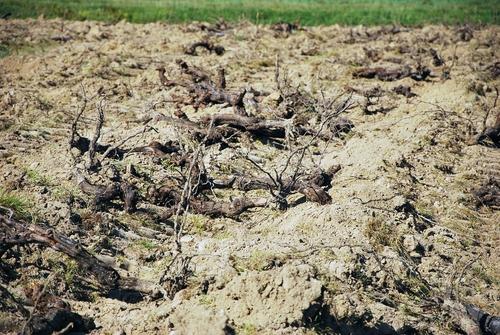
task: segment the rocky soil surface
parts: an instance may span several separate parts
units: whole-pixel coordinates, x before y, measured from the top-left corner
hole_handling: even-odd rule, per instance
[[[248,24],[195,24],[185,25],[78,22],[40,20],[0,20],[0,43],[11,52],[0,63],[0,333],[68,333],[74,331],[103,334],[447,334],[479,332],[466,308],[469,303],[492,315],[499,315],[500,187],[499,115],[500,31],[499,27],[300,27],[284,24],[271,27]]]

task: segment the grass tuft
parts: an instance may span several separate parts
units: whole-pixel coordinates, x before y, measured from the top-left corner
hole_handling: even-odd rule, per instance
[[[43,175],[39,172],[33,169],[26,169],[25,171],[27,179],[28,179],[32,184],[40,186],[50,186],[51,184],[51,180],[47,177]]]
[[[256,335],[258,332],[257,327],[254,325],[250,323],[245,323],[241,325],[238,330],[238,334],[247,335]]]
[[[3,58],[9,55],[10,53],[10,49],[7,45],[0,43],[0,58]]]
[[[0,206],[10,209],[17,215],[23,218],[29,217],[28,207],[29,209],[28,201],[19,195],[13,192],[9,192],[1,188],[0,189]]]
[[[374,217],[369,220],[367,224],[365,232],[373,246],[377,250],[381,250],[385,246],[389,246],[393,245],[395,240],[393,228],[384,221],[384,219],[378,217]]]

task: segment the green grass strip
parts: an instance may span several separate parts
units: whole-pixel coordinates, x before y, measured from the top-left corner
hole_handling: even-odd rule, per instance
[[[0,0],[0,16],[10,13],[12,18],[26,18],[43,16],[47,18],[59,17],[74,20],[97,20],[111,22],[123,20],[138,23],[161,21],[175,23],[194,21],[213,21],[222,17],[228,21],[248,20],[257,23],[267,24],[281,21],[296,22],[306,26],[339,24],[346,25],[358,25],[401,24],[405,25],[440,24],[462,24],[466,23],[483,24],[499,24],[500,0],[357,0],[258,0],[252,1],[230,0],[100,0]]]

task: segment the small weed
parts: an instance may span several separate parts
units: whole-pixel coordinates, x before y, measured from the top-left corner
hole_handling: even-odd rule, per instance
[[[157,225],[156,224],[151,218],[144,214],[139,212],[135,212],[137,213],[122,213],[119,217],[119,221],[129,227],[134,227],[136,228],[141,227],[145,227],[153,229],[157,229]]]
[[[91,292],[89,296],[90,302],[95,303],[99,302],[100,296],[99,292],[95,291],[93,292]]]
[[[248,64],[248,67],[251,68],[256,69],[270,67],[274,66],[274,60],[272,59],[258,59],[260,60],[253,61]]]
[[[303,235],[308,235],[312,233],[313,231],[311,222],[305,220],[297,224],[295,229]]]
[[[269,255],[264,252],[257,250],[252,252],[249,259],[247,264],[250,269],[260,270],[261,269],[266,265],[268,258]]]
[[[485,223],[479,215],[474,211],[464,206],[461,206],[454,209],[455,218],[466,221],[473,228]]]
[[[144,241],[141,241],[141,245],[146,249],[148,250],[152,250],[152,249],[156,248],[156,244],[154,242],[146,240],[142,240]]]
[[[171,254],[166,254],[157,262],[155,268],[154,267],[154,272],[157,274],[163,274],[165,270],[171,263],[173,258]]]
[[[0,44],[0,58],[2,58],[7,57],[10,53],[10,49],[7,45],[3,44]]]
[[[53,108],[53,106],[49,101],[44,98],[40,97],[36,97],[37,105],[38,108],[43,111],[48,111]]]
[[[474,274],[474,277],[478,278],[484,282],[489,286],[498,281],[494,279],[494,277],[487,273],[487,270],[482,266],[473,266],[472,269],[471,269]]]
[[[246,36],[242,34],[236,34],[234,37],[236,41],[244,41],[246,40]]]
[[[245,323],[239,327],[237,334],[246,335],[256,335],[257,333],[257,327],[254,325],[249,323]]]
[[[157,247],[155,243],[151,241],[147,240],[139,240],[138,243],[139,246],[147,250],[152,250],[156,248]]]
[[[415,317],[418,316],[419,316],[419,314],[413,311],[410,306],[409,306],[405,304],[401,304],[400,309],[401,312],[406,315]]]
[[[414,275],[410,275],[406,278],[405,279],[405,283],[408,287],[417,297],[422,297],[420,298],[427,297],[430,293],[430,289],[428,285],[419,277]]]
[[[391,246],[394,242],[394,232],[392,227],[391,227],[380,218],[375,217],[370,219],[367,224],[365,232],[375,249],[380,249],[384,246]]]
[[[19,216],[23,218],[29,217],[29,211],[28,213],[29,205],[29,201],[21,196],[15,193],[6,191],[0,187],[0,206],[3,207],[8,208],[12,210]]]
[[[341,284],[338,280],[327,275],[320,275],[319,278],[321,281],[326,291],[327,291],[331,294],[334,295],[338,292],[342,292],[342,289]]]
[[[150,175],[155,172],[153,167],[148,166],[144,164],[135,164],[134,167],[135,168],[138,175],[142,175],[147,176],[145,175]]]
[[[233,258],[233,264],[236,270],[240,272],[243,272],[247,270],[264,270],[268,268],[276,260],[276,256],[268,252],[257,250],[253,250],[249,258]]]
[[[73,260],[70,260],[66,263],[66,267],[64,273],[64,280],[68,287],[71,287],[74,281],[75,276],[78,274],[79,266],[77,262]]]
[[[269,196],[269,191],[264,189],[260,189],[256,190],[253,190],[252,193],[255,197],[265,197]],[[271,211],[270,215],[274,218],[283,213],[280,211],[274,210],[276,211]]]
[[[270,225],[269,226],[265,226],[259,229],[258,232],[259,236],[268,236],[274,232],[275,232],[275,227]],[[262,212],[262,215],[264,215],[270,218],[272,218],[274,217],[270,214],[266,214],[269,213],[267,212],[272,213],[271,209],[267,208]]]
[[[52,47],[57,46],[56,42],[48,40],[43,40],[33,43],[24,43],[12,44],[10,50],[11,48],[11,53],[16,53],[16,55],[42,54]]]
[[[172,162],[167,158],[165,160],[164,158],[161,162],[162,167],[167,171],[171,172],[175,172],[177,168],[176,169],[176,164],[175,164]]]
[[[214,238],[220,240],[229,239],[233,237],[233,234],[229,231],[226,230],[224,231],[219,232],[214,235]]]
[[[42,186],[50,186],[52,182],[49,178],[43,175],[37,171],[32,169],[27,168],[25,171],[27,179],[29,180],[29,182],[35,185]]]
[[[201,234],[207,230],[207,219],[203,216],[201,215],[191,214],[186,217],[187,224],[192,232],[197,234]]]
[[[424,135],[419,142],[420,145],[424,147],[431,146],[435,144],[435,138],[429,135]]]
[[[50,190],[53,197],[57,200],[62,201],[66,201],[70,196],[75,197],[79,196],[78,195],[78,190],[61,186],[56,186]]]
[[[119,266],[120,268],[123,265],[127,264],[128,262],[126,257],[122,255],[117,255],[115,258],[116,262]]]
[[[434,217],[433,208],[429,205],[423,202],[416,202],[415,204],[415,208],[419,214],[423,215],[424,217],[432,219]]]
[[[363,66],[363,63],[359,60],[355,59],[351,59],[353,60],[349,60],[349,65],[353,67],[359,67]]]
[[[207,295],[201,295],[199,299],[199,303],[205,306],[214,306],[215,304],[215,298],[211,296]]]
[[[219,167],[221,173],[224,175],[232,174],[234,172],[233,167],[231,164],[227,164],[221,163]]]
[[[359,133],[353,130],[351,130],[351,131],[345,134],[342,134],[341,136],[344,141],[347,141],[356,136],[360,137],[359,136]]]

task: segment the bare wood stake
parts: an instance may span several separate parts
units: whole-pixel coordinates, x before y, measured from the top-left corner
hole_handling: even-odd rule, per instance
[[[487,126],[487,121],[490,115],[491,111],[495,110],[499,96],[499,91],[497,87],[494,87],[496,94],[494,101],[494,102],[491,108],[488,108],[487,112],[483,120],[483,127],[482,132],[484,132],[486,130]]]
[[[92,139],[90,143],[89,150],[89,161],[87,169],[90,170],[95,170],[98,166],[99,162],[96,162],[96,158],[95,158],[97,143],[101,135],[101,131],[104,121],[103,100],[100,100],[97,106],[98,114],[98,120],[96,126],[94,137]]]
[[[275,80],[276,86],[278,91],[281,92],[280,77],[280,61],[279,54],[276,54],[275,61]]]
[[[136,187],[126,182],[122,182],[120,189],[121,187],[122,196],[124,203],[124,209],[127,213],[131,213],[136,211],[137,209],[137,204],[139,196]]]
[[[206,135],[202,142],[200,143],[195,151],[191,157],[189,168],[187,173],[187,177],[181,195],[174,219],[174,229],[176,233],[176,244],[178,252],[182,251],[181,239],[184,225],[185,221],[185,217],[188,211],[189,207],[189,201],[191,197],[193,189],[192,184],[192,175],[195,167],[198,163],[199,156],[203,149],[204,149],[205,143],[209,137],[215,121],[211,121],[208,128]],[[179,215],[184,211],[184,217],[181,223],[179,223]]]
[[[497,110],[497,104],[499,97],[499,91],[497,87],[495,87],[496,96],[493,103],[491,107],[487,109],[486,114],[483,120],[482,127],[482,131],[474,138],[474,143],[480,144],[488,146],[500,147],[500,111],[497,112],[496,118],[494,124],[490,127],[487,126],[487,121],[490,116],[491,112]]]
[[[225,69],[221,67],[221,68],[218,69],[218,78],[217,85],[219,89],[225,89],[226,87]]]
[[[79,110],[78,110],[74,120],[72,123],[71,128],[71,134],[69,142],[69,150],[72,157],[75,162],[76,158],[73,154],[71,150],[74,147],[78,147],[80,146],[76,143],[81,139],[79,134],[78,133],[78,123],[80,119],[86,108],[88,99],[87,98],[85,89],[82,84],[82,89],[83,101],[82,105]]]

